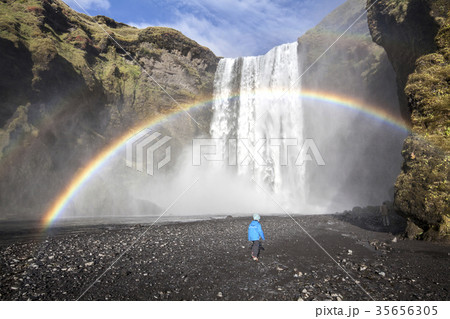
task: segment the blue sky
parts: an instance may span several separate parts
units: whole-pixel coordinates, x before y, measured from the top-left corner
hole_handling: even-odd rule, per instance
[[[217,56],[232,57],[264,54],[273,47],[280,44],[296,41],[299,36],[314,26],[330,12],[346,0],[215,0],[102,0],[65,0],[73,9],[82,12],[76,1],[91,15],[106,15],[118,21],[142,28],[149,26],[167,26],[178,30],[200,44],[209,47]]]

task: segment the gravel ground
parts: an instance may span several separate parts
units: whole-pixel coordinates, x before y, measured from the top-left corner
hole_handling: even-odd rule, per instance
[[[35,233],[31,231],[3,232],[0,236],[0,300],[136,300],[372,300],[449,300],[449,268],[450,248],[449,244],[404,240],[375,225],[379,221],[371,219],[371,227],[361,227],[361,218],[353,219],[348,215],[295,216],[295,222],[289,217],[263,217],[261,221],[267,239],[259,262],[251,261],[249,243],[245,238],[250,218],[231,218],[159,225],[111,225],[57,228],[45,233]],[[313,237],[315,242],[303,231],[301,226]],[[97,282],[94,281],[106,271]]]

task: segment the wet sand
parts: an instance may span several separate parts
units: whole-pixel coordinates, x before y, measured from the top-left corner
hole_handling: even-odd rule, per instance
[[[261,217],[266,239],[259,263],[251,260],[249,244],[246,237],[249,218],[231,218],[180,223],[159,224],[148,228],[147,224],[131,225],[105,225],[57,228],[43,234],[22,230],[18,232],[3,232],[0,236],[0,300],[76,300],[82,295],[81,300],[372,300],[448,300],[450,283],[448,272],[450,264],[450,246],[446,244],[403,240],[389,232],[399,232],[396,225],[387,230],[379,224],[378,216],[355,217],[348,215],[295,216],[295,222],[289,217]],[[114,264],[87,292],[83,294],[116,259]],[[146,230],[145,234],[128,250],[131,244]],[[312,240],[301,228],[302,226],[317,242]]]

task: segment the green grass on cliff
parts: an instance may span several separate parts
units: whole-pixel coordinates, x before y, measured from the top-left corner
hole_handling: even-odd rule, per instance
[[[441,25],[435,38],[435,42],[438,48],[436,52],[424,55],[416,60],[414,73],[409,75],[405,91],[411,111],[411,121],[414,135],[407,138],[405,142],[403,153],[405,160],[402,173],[397,180],[396,204],[401,211],[405,212],[427,231],[424,238],[450,238],[450,184],[449,180],[450,164],[450,38],[450,3],[441,1],[433,1],[430,14]]]
[[[416,69],[414,73],[409,76],[405,92],[411,102],[412,108],[412,113],[411,117],[414,131],[424,136],[445,152],[450,155],[450,138],[448,133],[450,125],[450,58],[449,54],[450,40],[450,16],[446,20],[441,21],[442,25],[436,38],[436,42],[439,48],[437,52],[420,57],[416,62]]]
[[[386,1],[386,10],[389,11],[389,14],[395,17],[397,23],[402,23],[405,19],[410,1],[411,0],[388,0],[390,1]]]
[[[67,61],[81,76],[85,78],[88,85],[95,85],[97,79],[101,81],[109,94],[117,95],[134,96],[137,88],[141,90],[149,90],[146,95],[153,94],[162,95],[154,89],[155,83],[148,81],[141,85],[139,81],[141,73],[140,67],[134,64],[126,54],[117,46],[116,42],[138,60],[142,57],[160,62],[164,52],[173,53],[174,62],[184,69],[187,74],[195,79],[198,84],[197,89],[200,91],[209,89],[209,84],[204,82],[212,82],[212,75],[202,74],[192,65],[176,58],[176,54],[184,55],[188,52],[194,54],[203,54],[210,50],[199,45],[176,30],[164,27],[152,27],[141,30],[115,21],[105,16],[90,17],[72,10],[60,0],[25,0],[11,1],[0,2],[0,37],[11,41],[17,45],[19,41],[31,52],[33,61],[33,83],[38,83],[41,79],[41,74],[48,70],[48,63],[58,55]],[[192,92],[185,96],[182,100],[194,98]],[[59,21],[53,24],[53,20]],[[61,28],[61,24],[67,25]]]

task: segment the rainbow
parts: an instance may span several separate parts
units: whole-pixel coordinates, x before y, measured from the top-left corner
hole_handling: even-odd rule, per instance
[[[187,105],[168,114],[160,115],[137,125],[106,147],[100,152],[84,167],[77,172],[65,189],[61,192],[45,214],[42,220],[43,229],[49,227],[60,215],[64,210],[67,204],[98,170],[124,146],[129,139],[144,129],[153,127],[165,121],[170,120],[175,116],[192,109],[200,108],[210,104],[214,100],[208,100]],[[253,93],[254,94],[262,95],[272,99],[276,96],[289,95],[294,95],[299,98],[323,102],[329,105],[360,112],[374,119],[391,125],[407,133],[411,131],[409,127],[401,118],[392,115],[379,107],[369,105],[361,101],[347,97],[327,92],[309,91],[283,91],[281,90],[277,92],[271,91],[264,91]],[[239,98],[240,95],[236,95],[229,98]]]

